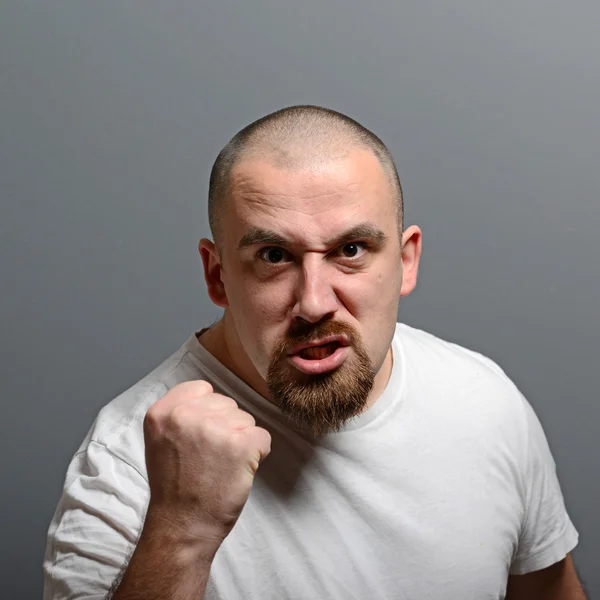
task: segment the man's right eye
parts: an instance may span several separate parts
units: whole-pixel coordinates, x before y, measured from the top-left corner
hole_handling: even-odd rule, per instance
[[[290,253],[283,249],[278,247],[267,247],[260,250],[257,256],[262,260],[270,264],[280,264],[285,262],[289,262],[292,258]]]

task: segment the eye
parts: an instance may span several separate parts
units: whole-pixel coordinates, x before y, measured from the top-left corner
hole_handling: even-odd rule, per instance
[[[353,243],[348,243],[342,246],[340,250],[343,257],[348,258],[354,258],[362,255],[366,250],[366,244],[359,242],[351,242]]]
[[[261,249],[258,253],[258,257],[262,260],[270,264],[280,264],[286,262],[290,262],[291,258],[290,254],[285,250],[281,248],[277,247],[268,247]]]

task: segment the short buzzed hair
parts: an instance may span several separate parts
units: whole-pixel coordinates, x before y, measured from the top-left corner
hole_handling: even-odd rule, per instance
[[[262,153],[274,160],[276,165],[286,167],[297,165],[308,152],[312,157],[317,156],[324,160],[341,156],[350,148],[362,147],[371,150],[377,158],[389,180],[396,204],[399,232],[403,232],[403,220],[404,208],[402,188],[392,154],[378,136],[353,119],[337,111],[313,105],[298,105],[284,108],[260,118],[239,131],[220,152],[211,170],[209,186],[208,208],[210,229],[218,248],[221,240],[221,222],[229,187],[231,170],[242,156],[254,152]]]

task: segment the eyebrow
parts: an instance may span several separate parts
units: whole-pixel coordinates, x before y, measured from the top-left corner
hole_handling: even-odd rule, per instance
[[[338,246],[349,242],[363,239],[368,240],[378,245],[383,244],[387,239],[386,234],[378,227],[370,223],[363,223],[353,227],[340,235],[327,241],[327,245],[334,246]]]
[[[353,241],[363,239],[370,240],[377,245],[380,245],[387,240],[386,234],[378,227],[370,223],[363,223],[353,227],[339,235],[326,241],[326,246],[338,246]],[[241,239],[238,244],[238,250],[259,244],[268,244],[276,246],[284,246],[289,245],[290,241],[281,235],[273,231],[256,227],[252,227]]]
[[[270,244],[280,246],[284,245],[288,242],[284,237],[272,231],[255,227],[251,227],[247,233],[242,237],[238,244],[238,250],[251,246],[259,244]]]

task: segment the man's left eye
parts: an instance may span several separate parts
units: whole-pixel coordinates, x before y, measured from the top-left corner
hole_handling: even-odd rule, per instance
[[[341,249],[341,253],[344,257],[349,258],[354,258],[362,254],[365,250],[365,244],[357,242],[349,243],[344,245]]]

